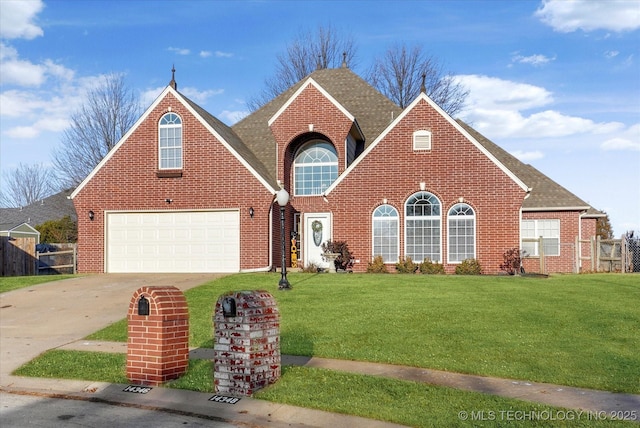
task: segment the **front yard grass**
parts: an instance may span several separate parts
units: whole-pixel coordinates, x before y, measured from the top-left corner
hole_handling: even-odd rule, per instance
[[[264,289],[276,296],[281,314],[281,352],[287,354],[388,363],[629,393],[640,394],[640,310],[640,282],[638,276],[608,274],[552,276],[546,279],[513,277],[350,274],[342,275],[290,273],[289,278],[294,290],[286,292],[277,291],[278,274],[242,274],[225,277],[185,292],[190,311],[190,347],[212,347],[213,327],[211,319],[214,305],[220,295],[229,290]],[[461,425],[456,415],[460,411],[544,410],[550,407],[502,398],[403,381],[299,367],[283,367],[282,380],[257,394],[258,398],[387,420],[415,426]],[[19,375],[59,377],[126,383],[124,355],[84,356],[73,351],[48,351],[17,371]],[[213,390],[211,361],[191,360],[188,374],[166,386],[206,392]],[[127,324],[125,319],[87,337],[94,340],[127,341]],[[572,424],[606,426],[609,422],[583,419]],[[85,371],[87,367],[107,366],[107,373]],[[91,364],[86,364],[87,358],[99,358]],[[498,419],[488,426],[501,425]]]
[[[0,293],[2,293],[17,289],[24,288],[40,284],[69,278],[77,277],[77,275],[65,274],[59,275],[47,275],[27,276],[5,277],[0,277]]]
[[[281,352],[286,354],[389,363],[457,372],[551,383],[619,392],[640,393],[640,309],[640,283],[638,276],[609,274],[551,276],[547,279],[510,277],[348,274],[342,275],[293,273],[288,276],[294,288],[291,292],[277,291],[277,276],[273,274],[242,274],[225,277],[186,292],[190,315],[190,347],[213,347],[212,311],[217,298],[227,290],[266,289],[276,297],[281,314]],[[127,341],[127,324],[125,319],[88,337],[87,339]]]

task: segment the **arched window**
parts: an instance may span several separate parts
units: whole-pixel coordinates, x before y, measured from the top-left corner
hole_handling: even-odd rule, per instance
[[[384,263],[397,263],[399,255],[399,217],[398,212],[392,205],[380,205],[373,213],[372,229],[373,239],[373,257],[382,256]]]
[[[468,204],[460,203],[453,206],[448,213],[448,263],[459,263],[467,259],[476,258],[476,232],[475,228],[476,222],[475,212]]]
[[[407,201],[405,207],[406,211],[405,222],[405,255],[416,262],[421,262],[427,259],[441,264],[441,206],[440,202],[436,196],[428,192],[418,192],[410,197]]]
[[[182,125],[180,117],[174,113],[167,113],[160,119],[159,128],[159,169],[182,169]]]
[[[335,181],[338,175],[338,160],[336,152],[334,148],[330,143],[322,141],[314,141],[303,146],[296,155],[294,161],[294,194],[299,196],[320,195]]]

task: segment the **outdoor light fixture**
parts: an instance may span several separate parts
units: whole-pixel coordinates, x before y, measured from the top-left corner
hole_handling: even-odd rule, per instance
[[[90,221],[93,221],[95,216],[94,212],[91,209],[88,213],[88,218],[89,216]]]
[[[173,202],[173,200],[169,198],[167,198],[166,197],[165,202],[169,204]]]
[[[280,208],[281,232],[281,278],[279,282],[279,290],[290,290],[291,287],[286,277],[286,273],[285,246],[285,229],[284,225],[285,217],[285,207],[289,201],[289,193],[282,187],[276,194],[276,200]]]
[[[254,211],[253,207],[250,207],[249,210],[249,214],[252,219],[254,216]]]

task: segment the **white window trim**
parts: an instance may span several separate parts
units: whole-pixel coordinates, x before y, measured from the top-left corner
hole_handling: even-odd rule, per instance
[[[371,247],[372,251],[372,258],[376,256],[375,251],[375,243],[374,245],[375,236],[374,232],[375,228],[374,225],[376,221],[376,218],[381,219],[393,218],[395,217],[374,217],[375,211],[382,206],[388,206],[394,210],[396,214],[395,219],[396,219],[396,235],[397,239],[395,251],[396,255],[396,261],[385,261],[385,263],[395,263],[399,260],[400,254],[400,214],[397,209],[393,206],[388,204],[384,204],[377,207],[374,210],[371,215],[372,221],[371,235],[372,239],[372,243]]]
[[[424,219],[426,218],[439,220],[440,225],[439,226],[440,233],[439,240],[439,246],[440,260],[431,260],[432,262],[437,263],[442,263],[444,258],[443,251],[443,223],[442,203],[438,197],[434,194],[430,192],[426,191],[420,191],[409,196],[405,202],[403,206],[403,213],[404,247],[404,256],[407,257],[408,249],[408,238],[407,231],[408,227],[407,224],[410,219]],[[406,214],[407,206],[408,201],[412,198],[419,193],[428,193],[432,195],[438,201],[440,208],[440,214],[437,216],[409,216]],[[415,262],[421,263],[424,260],[412,260]]]
[[[451,246],[448,240],[451,237],[449,220],[458,218],[465,219],[473,219],[473,229],[474,245],[473,254],[472,258],[477,259],[477,217],[474,209],[469,205],[464,203],[456,204],[449,209],[447,213],[447,260],[449,264],[459,264],[463,261],[451,261]],[[459,205],[466,205],[473,211],[473,215],[469,216],[451,216],[450,213],[452,209]]]
[[[183,169],[184,165],[184,153],[183,130],[183,122],[181,116],[174,112],[170,111],[162,115],[162,116],[158,122],[158,139],[157,143],[158,151],[158,170],[179,170]],[[161,137],[161,133],[163,129],[168,129],[171,128],[180,128],[180,148],[181,152],[180,161],[180,167],[162,167],[162,148],[160,144]],[[160,124],[165,116],[170,114],[177,116],[180,121],[180,125],[174,124],[170,124],[164,125]]]
[[[557,239],[557,254],[549,254],[545,253],[545,257],[559,257],[561,254],[561,223],[560,219],[547,218],[549,219],[523,219],[521,222],[520,234],[521,238],[520,244],[522,249],[524,249],[524,244],[523,239],[538,239],[542,236],[543,240],[548,239]],[[558,226],[558,237],[547,237],[543,236],[539,230],[539,222],[543,221],[550,221],[557,222]],[[523,236],[523,226],[525,222],[533,222],[534,226],[534,237],[527,237]],[[538,244],[534,244],[534,249],[533,253],[528,253],[527,256],[532,257],[539,257]],[[527,244],[533,244],[528,242],[527,242]],[[544,242],[542,244],[544,247]]]
[[[431,150],[432,146],[432,133],[427,130],[418,130],[413,133],[413,151],[427,151]]]

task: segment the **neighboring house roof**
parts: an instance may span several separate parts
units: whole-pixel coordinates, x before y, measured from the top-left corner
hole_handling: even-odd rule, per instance
[[[0,235],[5,236],[4,234],[10,235],[10,232],[26,233],[27,234],[40,235],[40,232],[38,231],[32,226],[26,223],[21,223],[17,224],[11,223],[0,223]]]
[[[21,208],[4,208],[0,209],[0,217],[2,220],[2,224],[12,224],[15,226],[26,223],[32,226],[37,226],[47,221],[54,220],[58,220],[68,215],[74,221],[78,220],[73,202],[67,197],[71,194],[71,190],[66,190],[58,193]]]

